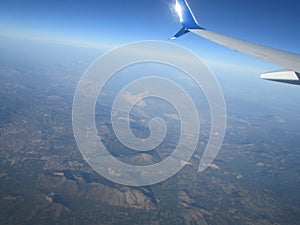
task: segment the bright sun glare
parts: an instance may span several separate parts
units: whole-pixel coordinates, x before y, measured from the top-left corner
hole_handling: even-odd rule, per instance
[[[183,22],[182,10],[181,6],[178,2],[177,0],[176,2],[175,9],[180,19],[180,22]]]

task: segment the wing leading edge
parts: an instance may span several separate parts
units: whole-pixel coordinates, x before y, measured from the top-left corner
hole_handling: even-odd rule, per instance
[[[261,78],[263,79],[287,83],[293,84],[300,85],[300,55],[293,53],[257,44],[234,38],[213,32],[200,27],[191,10],[186,0],[176,0],[176,10],[180,18],[183,28],[171,39],[175,39],[189,32],[191,32],[196,34],[211,41],[235,50],[249,55],[272,63],[280,66],[284,68],[284,70],[270,72],[261,74]]]

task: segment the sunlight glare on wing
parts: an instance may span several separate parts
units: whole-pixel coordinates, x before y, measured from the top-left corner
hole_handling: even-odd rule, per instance
[[[181,6],[177,0],[176,2],[175,9],[180,19],[180,22],[183,22],[183,15]]]

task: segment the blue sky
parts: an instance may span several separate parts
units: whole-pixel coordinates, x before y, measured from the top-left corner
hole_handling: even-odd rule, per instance
[[[165,40],[175,32],[180,26],[176,17],[172,10],[173,0],[114,0],[106,1],[100,0],[70,1],[62,1],[58,0],[46,1],[29,0],[25,1],[17,0],[11,0],[9,1],[1,1],[0,6],[0,20],[1,30],[15,30],[33,32],[49,35],[53,35],[90,41],[113,41],[120,42],[133,40],[150,39],[158,39]],[[229,0],[225,1],[209,0],[188,0],[195,14],[200,21],[202,26],[213,30],[219,32],[270,45],[292,50],[300,50],[298,43],[297,44],[300,33],[299,25],[300,17],[299,13],[300,7],[299,1],[293,0],[260,0],[247,1]]]
[[[68,0],[64,1],[57,0],[47,1],[28,0],[26,1],[16,0],[0,1],[0,35],[10,35],[35,39],[42,39],[60,41],[67,43],[79,42],[92,43],[92,46],[107,47],[112,47],[132,41],[151,40],[160,40],[167,41],[180,27],[178,19],[173,9],[174,0],[112,0],[108,1],[98,0],[72,1]],[[294,52],[300,53],[299,37],[300,33],[299,23],[300,19],[300,2],[295,0],[254,0],[250,1],[230,0],[225,1],[213,0],[188,0],[201,25],[206,28],[220,33]],[[270,65],[217,45],[192,34],[189,34],[174,42],[192,50],[201,56],[220,62],[230,60],[236,64],[241,63],[249,63],[250,67],[257,64],[263,67],[270,67]]]

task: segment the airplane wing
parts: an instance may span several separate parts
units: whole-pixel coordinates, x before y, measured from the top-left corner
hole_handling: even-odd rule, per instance
[[[300,85],[300,55],[293,53],[257,44],[234,38],[213,32],[205,29],[201,27],[197,21],[186,0],[176,0],[176,4],[175,8],[178,14],[181,23],[183,27],[181,29],[178,33],[174,35],[171,39],[175,39],[187,33],[191,32],[203,37],[209,40],[224,46],[257,58],[264,60],[283,67],[283,69],[278,71],[274,71],[261,74],[261,78],[263,79],[287,83],[293,84]]]

